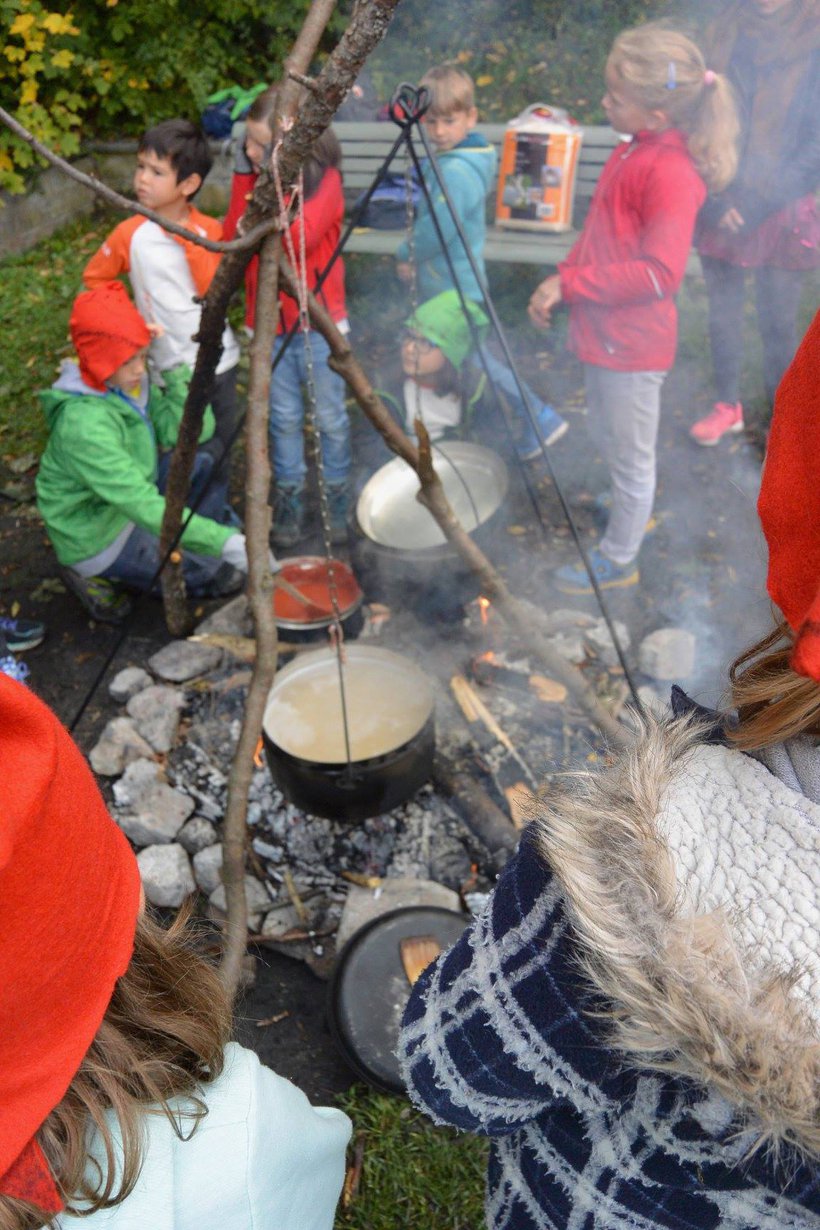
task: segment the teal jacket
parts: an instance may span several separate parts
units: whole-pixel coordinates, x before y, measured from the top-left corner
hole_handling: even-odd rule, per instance
[[[436,155],[437,164],[483,278],[485,273],[483,256],[486,233],[486,199],[495,180],[497,169],[497,157],[494,147],[480,134],[472,132],[455,149]],[[417,270],[419,300],[423,301],[453,287],[454,283],[427,201],[422,197],[414,226],[413,244]],[[483,296],[430,162],[423,164],[423,172],[447,251],[451,257],[458,281],[467,298],[481,303]],[[407,262],[410,258],[410,246],[405,239],[396,253],[397,260]]]
[[[52,388],[39,394],[51,433],[36,479],[37,503],[58,560],[67,567],[99,554],[131,523],[159,536],[165,504],[157,486],[158,449],[175,445],[190,373],[184,366],[164,374],[165,389],[151,388],[149,396],[134,400],[118,391],[94,391],[82,381],[75,363],[68,362]],[[224,544],[235,530],[194,514],[181,540],[183,547],[202,555],[219,556]],[[215,430],[211,409],[206,410],[201,439],[208,440]]]

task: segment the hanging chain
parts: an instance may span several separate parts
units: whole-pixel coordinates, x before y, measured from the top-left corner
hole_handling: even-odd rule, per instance
[[[317,402],[308,301],[309,290],[306,247],[303,174],[301,169],[291,195],[290,206],[295,203],[299,229],[299,250],[297,254],[290,230],[290,214],[280,177],[278,161],[281,137],[272,151],[272,170],[277,196],[283,242],[296,279],[300,328],[304,343],[306,400],[305,413],[311,448],[316,467],[321,525],[327,570],[328,588],[333,617],[329,629],[329,639],[337,660],[345,752],[348,776],[352,777],[352,759],[344,674],[345,655],[336,566],[332,551],[330,513],[321,446],[316,417]]]
[[[413,163],[409,147],[412,137],[408,131],[404,148],[405,223],[410,271],[410,290],[411,318],[415,317],[418,307],[418,275],[415,242],[415,224],[413,190]],[[414,418],[423,421],[421,386],[418,379],[418,368],[420,353],[417,346],[416,353],[416,374],[414,396],[415,403]]]

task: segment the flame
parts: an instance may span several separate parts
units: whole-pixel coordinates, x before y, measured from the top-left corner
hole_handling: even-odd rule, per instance
[[[493,664],[495,663],[495,656],[493,651],[486,651],[486,652],[476,657],[475,661],[481,661]]]
[[[478,599],[478,603],[481,617],[481,621],[484,626],[488,623],[489,610],[490,606],[490,600],[485,597],[481,596]]]

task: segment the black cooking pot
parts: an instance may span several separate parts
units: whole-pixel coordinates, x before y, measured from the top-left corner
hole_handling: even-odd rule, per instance
[[[416,499],[420,487],[416,473],[398,457],[375,471],[358,498],[351,550],[354,565],[369,595],[391,604],[404,603],[431,617],[457,618],[465,603],[477,597],[480,589],[474,574],[447,540],[429,511]],[[434,446],[433,464],[455,513],[465,530],[485,549],[491,545],[503,522],[509,481],[507,469],[500,457],[489,449],[464,441],[450,441]]]
[[[272,776],[287,799],[305,811],[323,817],[354,822],[385,812],[409,799],[431,776],[435,743],[433,690],[425,674],[408,659],[379,647],[359,643],[345,645],[343,673],[352,763],[347,762],[344,740],[338,661],[334,650],[327,648],[305,653],[276,674],[265,711],[262,736]]]
[[[334,618],[331,596],[331,567],[339,611],[339,619],[345,639],[356,639],[363,627],[363,593],[350,567],[342,561],[318,556],[295,556],[280,561],[282,577],[298,590],[311,604],[305,606],[284,588],[275,587],[273,599],[275,621],[283,639],[291,643],[306,643],[325,639]]]

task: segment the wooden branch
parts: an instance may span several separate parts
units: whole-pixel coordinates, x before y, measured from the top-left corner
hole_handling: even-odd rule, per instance
[[[318,136],[327,128],[369,54],[385,33],[398,0],[359,0],[344,34],[316,79],[317,90],[307,96],[295,124],[285,133],[279,160],[282,182],[289,187]],[[187,492],[204,411],[210,397],[217,365],[222,351],[221,341],[227,309],[253,254],[252,248],[228,253],[222,259],[206,296],[200,321],[197,360],[184,411],[180,434],[185,444],[174,449],[168,477],[168,492]],[[247,233],[279,216],[272,177],[263,174],[259,179],[243,220]],[[333,11],[329,0],[315,0],[309,14],[310,38],[296,40],[304,62],[296,62],[293,54],[288,60],[289,67],[298,72],[306,72],[321,33],[318,29],[318,15]],[[168,627],[187,624],[183,614],[185,603],[181,571],[162,580]],[[184,502],[170,511],[167,502],[160,539],[166,550],[178,533]]]
[[[261,252],[258,284],[256,326],[251,352],[246,439],[247,465],[245,523],[249,568],[249,596],[256,634],[256,651],[238,744],[231,767],[223,832],[222,876],[226,891],[225,948],[219,975],[232,996],[238,988],[247,941],[247,915],[244,878],[247,831],[247,801],[253,773],[253,758],[261,731],[264,712],[277,664],[278,646],[273,607],[273,581],[269,557],[271,518],[269,499],[271,477],[268,438],[271,355],[279,318],[278,272],[281,238],[277,234],[266,239]]]
[[[430,446],[422,431],[418,449],[401,429],[378,397],[348,343],[324,307],[310,294],[309,309],[311,323],[327,340],[331,353],[328,365],[344,378],[360,407],[391,450],[406,461],[420,477],[420,488],[416,498],[428,509],[446,537],[479,580],[482,593],[493,602],[497,611],[531,653],[543,663],[551,677],[559,679],[592,721],[608,739],[620,747],[630,741],[630,736],[603,706],[581,673],[552,647],[540,622],[540,614],[535,606],[514,597],[494,567],[457,519],[431,462],[425,455]],[[288,293],[294,293],[293,274],[284,259],[280,264],[280,278]]]
[[[246,230],[241,237],[230,241],[215,241],[168,220],[148,208],[116,191],[95,176],[84,172],[49,149],[4,109],[0,106],[0,121],[44,159],[67,176],[118,209],[143,216],[155,222],[169,233],[179,236],[211,251],[232,252],[257,248],[261,239],[278,224],[274,219],[262,223],[252,231]]]

